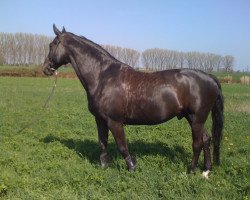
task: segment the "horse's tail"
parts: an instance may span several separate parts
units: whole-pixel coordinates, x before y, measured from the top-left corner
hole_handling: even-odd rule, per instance
[[[213,160],[215,164],[220,165],[220,145],[222,138],[222,133],[224,121],[224,116],[223,112],[224,108],[224,98],[222,94],[221,86],[218,79],[214,76],[211,76],[213,79],[217,84],[219,89],[219,93],[217,97],[214,105],[212,109],[212,132],[213,150]]]

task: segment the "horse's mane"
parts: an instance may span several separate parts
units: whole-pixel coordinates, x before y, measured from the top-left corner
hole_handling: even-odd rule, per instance
[[[118,60],[113,56],[106,50],[100,45],[95,43],[95,42],[92,41],[83,36],[78,36],[72,33],[66,32],[68,33],[74,37],[75,39],[81,43],[87,44],[89,46],[93,48],[102,54],[108,57],[117,62],[121,62]]]

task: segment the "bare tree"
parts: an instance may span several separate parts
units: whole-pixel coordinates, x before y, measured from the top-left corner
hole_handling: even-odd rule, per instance
[[[186,64],[186,54],[183,52],[180,52],[176,53],[177,64],[177,68],[185,68]]]
[[[151,65],[150,60],[150,55],[149,50],[146,50],[142,52],[141,57],[142,55],[142,61],[143,65],[147,71],[148,70],[150,69],[150,63]]]
[[[186,53],[187,67],[190,69],[198,69],[200,68],[199,63],[200,63],[199,58],[200,56],[198,52],[188,52]]]
[[[223,68],[228,72],[229,72],[233,70],[234,58],[233,56],[227,55],[223,57],[223,62],[222,60]]]
[[[103,48],[107,50],[110,54],[118,60],[119,60],[125,63],[126,64],[130,65],[132,67],[137,67],[139,64],[140,53],[137,51],[133,49],[128,48],[124,48],[116,46],[108,45],[103,45]]]
[[[0,33],[0,54],[1,62],[2,64],[13,65],[38,65],[42,63],[43,63],[45,57],[48,51],[49,42],[53,39],[51,38],[46,36],[23,33],[17,33],[13,34],[9,33]]]
[[[161,64],[159,67],[159,63],[163,62],[162,61],[159,57],[161,56],[157,55],[159,53],[159,49],[155,48],[153,49],[148,49],[142,52],[142,62],[144,66],[147,70],[159,70],[160,67],[161,69]]]
[[[188,52],[187,51],[186,56],[187,67],[193,69],[199,69],[208,72],[219,70],[221,68],[222,60],[223,62],[223,57],[220,55],[209,53],[192,52]]]
[[[122,59],[123,61],[124,62],[129,65],[135,68],[137,66],[139,66],[139,62],[140,54],[138,51],[128,48],[123,48],[123,53],[124,57],[123,55],[124,58]]]

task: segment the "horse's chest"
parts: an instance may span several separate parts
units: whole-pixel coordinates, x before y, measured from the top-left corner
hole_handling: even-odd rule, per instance
[[[114,91],[111,93],[104,93],[101,95],[93,97],[89,103],[89,108],[91,113],[96,116],[97,115],[101,116],[104,118],[108,117],[109,118],[115,119],[119,119],[119,120],[123,118],[125,114],[124,115],[126,108],[126,100],[124,94],[124,93],[118,91]]]

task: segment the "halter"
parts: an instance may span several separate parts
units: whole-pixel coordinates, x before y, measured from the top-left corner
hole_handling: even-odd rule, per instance
[[[50,63],[54,64],[55,63],[53,59],[51,58],[54,57],[55,54],[59,44],[62,42],[58,39],[58,43],[57,43],[56,47],[53,52],[53,56],[51,57],[50,55],[49,58]],[[50,67],[50,70],[55,71],[56,71],[56,69],[52,67]]]

